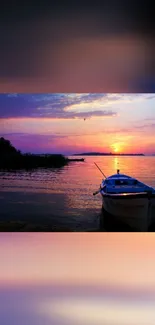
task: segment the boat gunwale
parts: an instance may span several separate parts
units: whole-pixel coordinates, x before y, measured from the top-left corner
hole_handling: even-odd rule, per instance
[[[142,192],[138,193],[140,192],[131,193],[133,192],[129,193],[110,193],[104,192],[101,188],[100,194],[101,192],[102,197],[108,198],[123,199],[130,199],[145,198],[149,199],[151,198],[155,198],[155,193],[149,192]]]

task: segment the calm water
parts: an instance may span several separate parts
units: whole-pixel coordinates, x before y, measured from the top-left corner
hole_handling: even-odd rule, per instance
[[[64,229],[72,231],[80,231],[95,230],[99,229],[100,225],[101,199],[100,195],[93,196],[93,192],[98,189],[102,179],[102,176],[94,164],[95,161],[107,176],[115,173],[118,168],[121,172],[137,178],[148,185],[155,187],[155,157],[114,157],[98,156],[96,157],[85,157],[85,162],[73,162],[63,168],[57,170],[41,169],[31,172],[0,172],[0,220],[9,220],[33,222],[37,224],[51,224],[56,229]]]

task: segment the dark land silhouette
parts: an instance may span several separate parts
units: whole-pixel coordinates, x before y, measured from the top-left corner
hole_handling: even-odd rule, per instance
[[[69,159],[63,155],[61,154],[48,154],[40,155],[28,153],[23,154],[12,145],[10,141],[5,139],[2,136],[0,139],[0,169],[3,170],[10,170],[25,169],[27,170],[39,168],[58,168],[62,167],[66,165],[71,161],[82,161],[84,160],[78,159]]]
[[[88,152],[84,153],[78,153],[77,155],[77,153],[72,156],[146,156],[142,153],[133,153],[135,154],[129,153],[108,153],[92,152]]]

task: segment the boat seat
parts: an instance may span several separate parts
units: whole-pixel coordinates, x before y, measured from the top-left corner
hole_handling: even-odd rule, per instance
[[[115,180],[115,185],[129,185],[129,182],[125,180]]]

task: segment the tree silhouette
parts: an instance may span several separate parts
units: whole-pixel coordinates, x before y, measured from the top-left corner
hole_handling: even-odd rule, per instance
[[[0,139],[0,154],[4,154],[15,153],[19,153],[21,152],[17,151],[15,147],[14,148],[10,141],[5,139],[2,137]]]
[[[0,169],[14,170],[19,169],[27,169],[25,170],[34,169],[40,167],[48,168],[55,167],[62,167],[68,163],[68,159],[63,156],[64,155],[58,154],[52,154],[48,156],[40,156],[29,153],[23,154],[12,145],[10,141],[5,139],[2,136],[0,139],[0,158],[1,156],[0,163]]]

